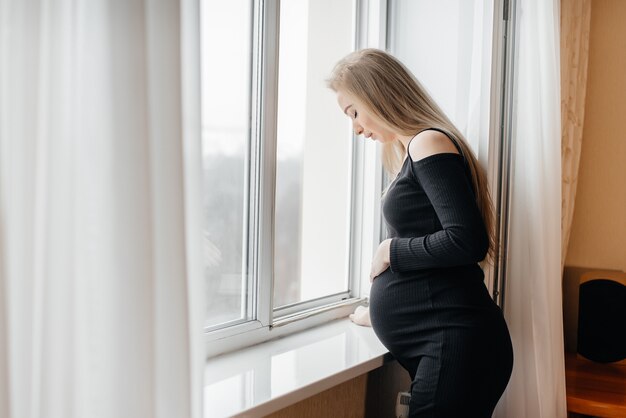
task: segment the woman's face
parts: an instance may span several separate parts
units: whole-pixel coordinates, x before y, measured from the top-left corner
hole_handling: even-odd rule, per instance
[[[397,135],[381,122],[362,104],[354,96],[340,89],[337,93],[337,100],[341,109],[352,121],[354,132],[358,135],[362,134],[365,138],[369,138],[383,143],[392,141],[396,139]]]

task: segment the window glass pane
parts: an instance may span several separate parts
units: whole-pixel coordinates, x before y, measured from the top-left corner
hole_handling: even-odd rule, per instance
[[[338,108],[334,93],[325,87],[325,80],[336,62],[353,49],[354,29],[354,6],[352,0],[282,0],[280,4],[280,29],[276,198],[275,215],[274,306],[279,307],[341,292],[348,290],[348,242],[351,183],[350,173],[351,149],[348,121]]]
[[[207,327],[250,318],[247,309],[247,247],[248,168],[247,157],[250,138],[251,63],[252,4],[250,0],[202,0],[201,4],[202,132],[204,242],[204,269],[208,298],[206,322]]]
[[[477,154],[479,138],[489,137],[490,94],[492,51],[493,1],[475,0],[393,0],[391,10],[394,24],[390,26],[391,51],[406,64],[464,135]]]

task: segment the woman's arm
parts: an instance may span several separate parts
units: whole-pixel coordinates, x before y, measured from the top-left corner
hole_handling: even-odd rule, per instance
[[[453,153],[436,153],[411,163],[416,180],[420,183],[434,208],[443,229],[432,234],[418,237],[402,238],[392,238],[389,248],[390,269],[395,272],[403,272],[421,269],[463,265],[475,263],[484,259],[488,250],[489,240],[483,220],[477,205],[471,184],[466,172],[463,157]]]

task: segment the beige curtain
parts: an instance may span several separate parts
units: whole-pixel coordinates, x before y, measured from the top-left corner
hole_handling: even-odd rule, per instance
[[[587,76],[590,20],[591,12],[591,0],[561,0],[561,26],[560,30],[561,66],[562,165],[562,259],[561,266],[563,270],[567,251],[573,217],[575,200],[578,178],[578,170],[581,151],[584,117]]]

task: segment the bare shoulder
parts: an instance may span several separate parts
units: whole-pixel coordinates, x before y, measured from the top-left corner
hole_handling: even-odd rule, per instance
[[[427,130],[418,134],[409,144],[409,153],[413,161],[418,161],[432,155],[442,153],[454,153],[458,154],[458,150],[450,138],[441,132],[433,130]]]

